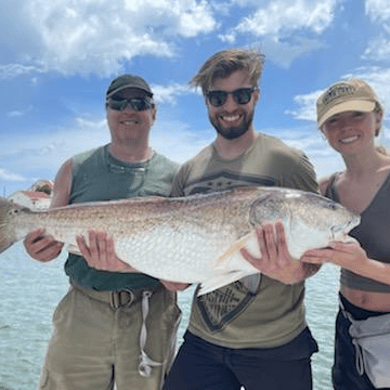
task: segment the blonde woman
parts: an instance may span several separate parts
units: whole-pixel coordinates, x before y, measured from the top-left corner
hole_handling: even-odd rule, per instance
[[[390,388],[390,212],[390,158],[382,147],[378,148],[374,142],[381,129],[383,116],[383,109],[375,92],[365,81],[358,79],[347,79],[331,86],[317,99],[317,124],[331,147],[341,154],[346,169],[320,181],[320,190],[323,195],[330,197],[361,216],[361,223],[349,234],[357,240],[356,244],[333,243],[328,249],[308,251],[301,260],[312,263],[330,262],[341,266],[340,293],[340,309],[336,321],[335,358],[332,375],[334,389],[340,390]]]

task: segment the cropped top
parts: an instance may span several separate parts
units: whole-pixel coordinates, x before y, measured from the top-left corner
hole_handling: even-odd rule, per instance
[[[367,208],[361,214],[361,223],[350,232],[349,235],[359,241],[360,245],[366,252],[369,258],[385,263],[390,263],[390,175],[389,175]],[[364,291],[390,293],[390,286],[362,276],[345,269],[341,269],[341,273],[340,284],[347,287]],[[335,180],[338,174],[332,176],[325,193],[326,196],[339,203],[339,199],[334,184]]]

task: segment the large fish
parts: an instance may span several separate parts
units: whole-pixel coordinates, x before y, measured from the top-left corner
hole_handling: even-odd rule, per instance
[[[144,197],[116,201],[83,203],[41,211],[32,211],[0,197],[0,253],[34,229],[42,226],[57,240],[66,244],[69,251],[79,254],[75,237],[80,234],[87,238],[89,229],[106,231],[114,240],[117,256],[137,269],[156,278],[179,282],[200,283],[202,288],[199,294],[203,294],[239,279],[260,272],[239,254],[239,249],[245,246],[254,254],[260,256],[255,230],[261,224],[280,220],[284,223],[289,251],[294,258],[299,259],[306,250],[324,247],[333,240],[345,240],[348,232],[360,222],[360,218],[335,202],[316,194],[289,189],[273,187],[252,187],[178,198]]]

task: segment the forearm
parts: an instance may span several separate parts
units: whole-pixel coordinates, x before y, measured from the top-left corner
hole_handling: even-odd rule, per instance
[[[381,262],[373,259],[367,258],[367,261],[363,263],[350,263],[346,266],[343,267],[347,269],[362,276],[372,279],[378,282],[384,283],[390,285],[390,264]]]

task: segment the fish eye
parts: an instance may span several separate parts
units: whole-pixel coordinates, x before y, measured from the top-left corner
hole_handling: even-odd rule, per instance
[[[336,204],[332,202],[332,203],[329,204],[329,207],[333,210],[337,209],[337,205]]]

